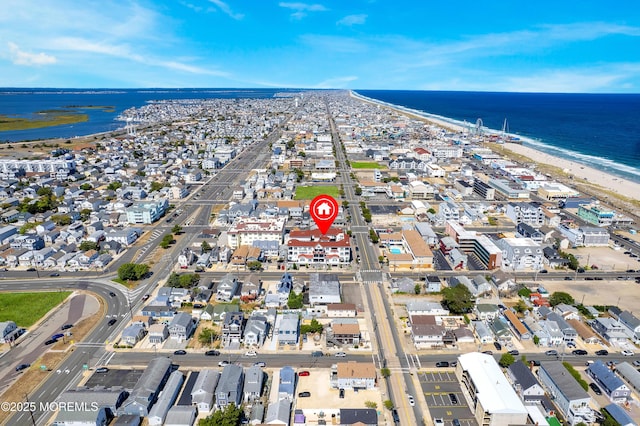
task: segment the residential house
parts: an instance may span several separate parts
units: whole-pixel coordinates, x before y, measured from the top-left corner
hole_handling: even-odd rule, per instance
[[[170,375],[162,391],[159,395],[157,400],[149,412],[147,419],[149,426],[160,426],[165,424],[165,418],[169,410],[176,400],[184,381],[184,376],[182,372],[175,370]]]
[[[332,381],[332,387],[340,389],[357,390],[367,390],[374,389],[377,385],[377,375],[374,363],[349,361],[349,362],[337,363],[337,373],[335,377],[335,381]]]
[[[216,288],[216,300],[229,302],[236,296],[239,287],[239,283],[237,277],[233,274],[228,273],[224,276],[218,284]]]
[[[378,412],[376,409],[362,408],[341,408],[339,417],[340,421],[340,426],[378,426]]]
[[[515,363],[511,364],[507,370],[507,374],[511,381],[516,392],[525,403],[531,401],[538,401],[544,398],[545,392],[528,365],[519,360],[518,359]]]
[[[591,321],[591,325],[594,331],[604,338],[605,340],[614,345],[620,345],[628,340],[627,329],[618,321],[612,318],[606,317],[599,317]]]
[[[171,407],[167,413],[163,426],[193,426],[195,422],[197,414],[197,411],[195,407],[179,405],[174,405],[176,406]]]
[[[610,399],[613,403],[624,403],[631,398],[631,390],[623,381],[600,360],[597,360],[587,367],[586,373],[591,377]]]
[[[359,345],[361,336],[360,331],[360,327],[356,319],[350,321],[334,320],[331,324],[331,340],[338,343],[349,345]],[[327,337],[329,339],[328,334]]]
[[[412,322],[411,327],[411,335],[413,342],[417,349],[443,347],[443,341],[446,331],[442,325],[433,324],[417,323]],[[413,318],[419,318],[417,316]]]
[[[340,283],[336,274],[322,273],[309,273],[309,302],[312,306],[319,305],[323,305],[341,302],[341,294]]]
[[[127,345],[129,346],[133,346],[139,342],[146,335],[146,331],[143,325],[137,323],[129,326],[124,329],[121,336],[121,344]]]
[[[239,311],[237,312],[227,312],[224,318],[222,326],[221,335],[222,346],[236,349],[239,348],[241,343],[244,324],[244,313]]]
[[[278,396],[279,400],[285,399],[291,401],[293,400],[295,390],[296,382],[296,374],[293,368],[289,366],[285,366],[280,369],[279,373]]]
[[[128,393],[122,389],[113,389],[95,388],[91,389],[81,388],[77,388],[65,391],[59,395],[55,402],[60,403],[64,402],[65,405],[60,404],[60,408],[53,423],[54,426],[71,425],[87,425],[106,426],[111,418],[127,397]],[[90,409],[83,410],[73,409],[76,407],[96,407],[96,409]]]
[[[244,330],[243,341],[246,346],[262,346],[268,333],[269,323],[266,316],[254,313],[248,320]]]
[[[326,305],[326,313],[329,318],[353,318],[357,316],[356,305],[351,303],[334,303]]]
[[[250,403],[255,401],[259,399],[261,395],[263,386],[264,378],[264,373],[262,369],[258,366],[253,366],[248,368],[245,374],[244,383],[243,390],[244,388],[244,395],[243,399],[245,403]]]
[[[158,345],[163,343],[169,336],[169,332],[167,326],[162,323],[155,323],[157,324],[152,324],[149,328],[148,336],[148,340],[150,344]]]
[[[299,327],[299,318],[297,313],[285,313],[277,316],[275,326],[274,335],[277,336],[279,345],[294,345],[298,343]]]
[[[14,341],[19,335],[20,330],[14,321],[5,321],[0,323],[0,343],[6,343]]]
[[[195,383],[191,391],[192,404],[196,406],[199,412],[206,413],[211,412],[214,407],[213,401],[217,385],[220,375],[218,371],[210,369],[202,369],[199,373]]]
[[[242,400],[242,393],[244,378],[243,367],[233,364],[229,364],[224,367],[216,388],[216,407],[219,409],[223,409],[229,404],[233,403],[237,406],[239,406]]]
[[[181,340],[185,340],[189,338],[194,328],[194,323],[191,315],[185,312],[178,312],[172,319],[168,327],[168,330],[171,338]]]
[[[127,414],[137,415],[141,417],[148,416],[150,407],[155,403],[158,396],[168,379],[171,372],[171,359],[167,357],[159,357],[151,360],[142,374],[128,397],[118,410],[118,415]]]
[[[546,389],[568,424],[575,425],[580,422],[589,423],[595,422],[595,417],[590,407],[591,399],[587,392],[577,382],[560,361],[546,361],[541,363],[538,373],[540,381]]]
[[[281,399],[276,402],[271,403],[268,407],[265,419],[265,424],[270,425],[288,425],[291,414],[291,400],[287,399]]]

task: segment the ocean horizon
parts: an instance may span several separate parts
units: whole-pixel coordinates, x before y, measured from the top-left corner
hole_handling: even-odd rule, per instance
[[[506,121],[508,133],[518,137],[523,144],[544,152],[584,164],[636,182],[640,179],[640,94],[571,94],[547,93],[479,92],[393,90],[352,90],[359,95],[421,116],[436,118],[473,129],[480,118],[485,128],[495,132],[501,132]],[[167,89],[162,88],[118,89],[0,88],[0,115],[27,117],[40,111],[75,106],[109,106],[114,108],[108,111],[97,108],[79,110],[89,115],[89,122],[19,131],[0,131],[0,140],[13,142],[57,138],[70,138],[111,131],[124,126],[123,122],[114,119],[127,108],[139,107],[150,101],[168,99],[223,98],[272,98],[276,93],[304,91],[308,89],[258,89],[202,88]]]

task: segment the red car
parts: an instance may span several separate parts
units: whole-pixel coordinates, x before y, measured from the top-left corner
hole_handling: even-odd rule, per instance
[[[308,371],[302,371],[297,374],[300,376],[309,376],[310,374],[310,372]]]

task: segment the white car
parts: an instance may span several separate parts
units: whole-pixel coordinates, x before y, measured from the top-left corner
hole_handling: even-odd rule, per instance
[[[344,352],[337,352],[335,355],[335,357],[346,357],[346,353]]]
[[[257,352],[255,351],[247,351],[244,355],[244,356],[251,357],[255,357],[257,356]]]
[[[620,353],[624,356],[634,356],[634,352],[630,350],[624,350]]]
[[[433,421],[435,426],[444,426],[444,420],[441,418],[434,418]]]
[[[411,395],[406,396],[408,397],[408,401],[410,406],[415,406],[415,401],[413,396]]]

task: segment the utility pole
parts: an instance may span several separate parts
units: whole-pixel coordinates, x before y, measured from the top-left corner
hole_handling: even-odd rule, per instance
[[[31,405],[29,399],[28,400],[28,395],[29,394],[25,393],[25,399],[29,408],[29,411],[31,419],[33,426],[36,426],[36,423],[34,417],[33,410],[31,409]]]

